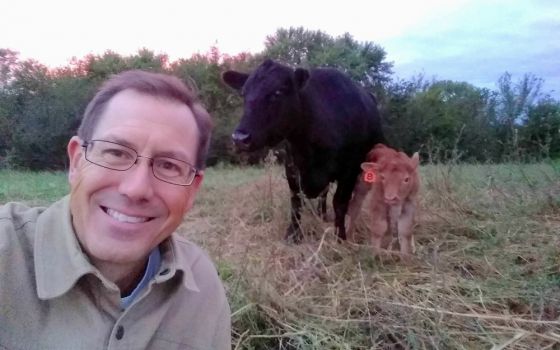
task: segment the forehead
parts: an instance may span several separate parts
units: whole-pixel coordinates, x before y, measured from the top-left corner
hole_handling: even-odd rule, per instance
[[[252,91],[269,90],[285,84],[289,83],[292,77],[291,70],[287,67],[275,64],[270,65],[261,65],[251,74],[246,83],[243,90],[244,93]]]
[[[132,90],[124,90],[115,95],[108,103],[99,120],[91,138],[117,141],[116,140],[125,140],[139,152],[146,150],[153,152],[161,151],[166,152],[172,151],[181,153],[186,160],[193,162],[197,150],[199,133],[193,113],[188,106],[178,101],[149,95]]]
[[[410,173],[414,170],[411,164],[409,158],[399,153],[395,153],[381,160],[381,171],[385,172],[398,173]]]

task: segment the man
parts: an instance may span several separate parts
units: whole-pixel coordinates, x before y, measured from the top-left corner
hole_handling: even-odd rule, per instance
[[[231,349],[230,311],[222,284],[209,258],[199,248],[173,233],[191,207],[203,179],[203,170],[212,126],[210,117],[189,89],[178,78],[140,71],[128,71],[115,76],[103,86],[87,107],[77,136],[72,137],[68,144],[70,195],[46,209],[33,209],[12,202],[0,208],[0,349]]]

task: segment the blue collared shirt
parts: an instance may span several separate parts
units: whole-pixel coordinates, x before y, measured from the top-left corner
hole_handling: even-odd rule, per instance
[[[151,279],[156,275],[159,269],[161,262],[161,255],[159,249],[159,247],[155,247],[150,254],[148,260],[144,275],[139,283],[131,293],[127,296],[121,298],[121,306],[124,310],[131,304],[140,293],[148,284]]]

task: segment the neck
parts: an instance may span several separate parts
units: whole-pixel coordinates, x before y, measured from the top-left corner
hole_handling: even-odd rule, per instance
[[[148,262],[147,256],[146,259],[140,262],[125,264],[118,264],[101,261],[92,261],[93,265],[100,271],[102,275],[117,285],[120,291],[122,296],[128,295],[138,284],[142,278]]]

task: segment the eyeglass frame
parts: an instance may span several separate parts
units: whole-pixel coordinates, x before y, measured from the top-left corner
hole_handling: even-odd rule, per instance
[[[98,139],[93,139],[88,141],[84,140],[81,146],[84,150],[84,158],[89,162],[93,164],[110,170],[119,171],[126,171],[131,169],[138,162],[138,158],[144,158],[150,160],[150,167],[155,178],[163,182],[178,186],[183,186],[183,187],[192,185],[196,177],[200,176],[200,170],[191,164],[185,161],[171,157],[149,157],[140,155],[136,150],[130,147],[116,142]],[[88,159],[88,146],[93,145],[91,144],[96,141],[108,143],[117,145],[133,151],[136,156],[136,158],[132,164],[128,168],[124,169],[117,169],[105,166]],[[156,173],[153,166],[155,158],[167,158],[172,159],[186,164],[195,172],[191,179],[189,183],[185,184],[176,183],[165,180],[159,177]]]

